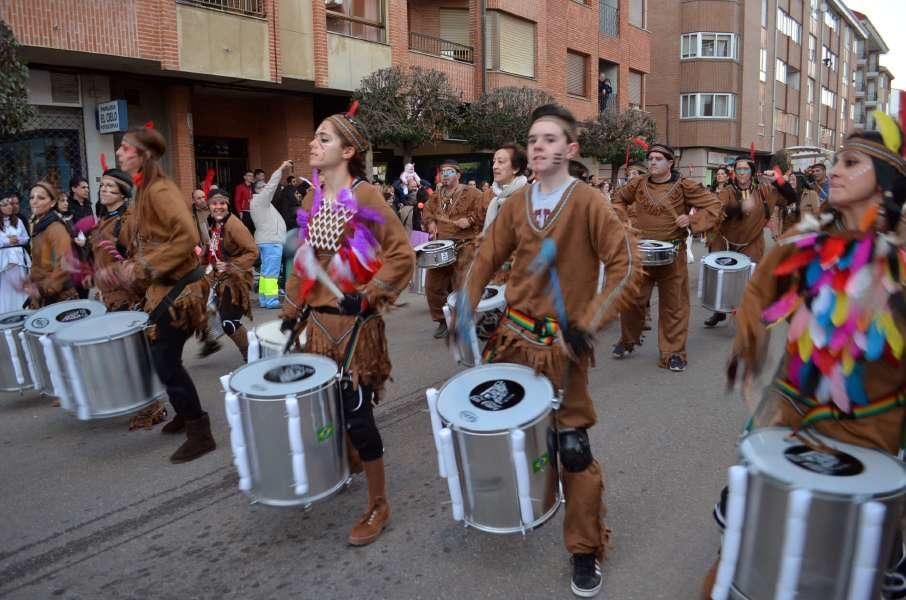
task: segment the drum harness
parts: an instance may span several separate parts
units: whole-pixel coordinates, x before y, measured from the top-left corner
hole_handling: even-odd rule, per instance
[[[653,197],[647,185],[648,177],[642,179],[641,186],[645,195],[652,204],[660,204],[668,208],[676,220],[679,216],[669,198],[677,187],[681,184],[682,178],[678,178],[674,184],[668,191],[656,200]],[[691,243],[692,234],[691,227],[686,227],[687,237],[669,241],[677,251],[685,242],[687,254],[687,262],[692,262],[695,258],[692,256]]]

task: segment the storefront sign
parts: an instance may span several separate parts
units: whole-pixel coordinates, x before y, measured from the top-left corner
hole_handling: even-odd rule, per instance
[[[97,125],[99,133],[104,134],[109,134],[128,130],[127,100],[114,100],[107,102],[98,104],[97,111]]]

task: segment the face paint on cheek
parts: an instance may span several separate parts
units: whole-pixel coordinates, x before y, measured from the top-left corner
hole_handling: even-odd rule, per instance
[[[865,175],[872,167],[869,163],[860,167],[855,170],[844,178],[849,181],[859,178]]]
[[[552,158],[552,162],[553,166],[559,166],[563,164],[565,156],[563,153],[554,153]]]

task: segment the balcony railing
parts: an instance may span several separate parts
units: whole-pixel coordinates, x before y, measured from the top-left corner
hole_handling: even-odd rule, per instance
[[[409,48],[415,51],[451,59],[459,62],[474,63],[474,51],[472,47],[448,41],[443,39],[414,32],[410,32],[409,37]]]
[[[266,17],[265,0],[176,0],[181,4],[197,6],[222,12],[254,17],[261,18]]]
[[[619,99],[617,93],[613,93],[607,96],[606,107],[605,106],[603,94],[598,96],[599,114],[617,114],[620,112],[619,107]]]
[[[608,36],[615,37],[619,37],[619,8],[606,4],[607,0],[600,0],[600,7],[599,28],[600,32]]]

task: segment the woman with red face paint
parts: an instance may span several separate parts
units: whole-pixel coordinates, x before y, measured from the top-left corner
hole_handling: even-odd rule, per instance
[[[355,469],[360,458],[367,478],[368,506],[349,533],[348,543],[357,546],[370,544],[381,534],[391,516],[385,486],[383,444],[372,410],[380,398],[391,371],[386,335],[381,310],[391,305],[410,281],[415,261],[406,230],[377,187],[365,181],[364,157],[370,145],[363,127],[351,112],[329,116],[320,124],[310,145],[310,165],[315,169],[314,186],[304,198],[298,217],[301,243],[286,285],[286,295],[281,315],[284,321],[283,329],[298,332],[307,318],[309,322],[305,351],[325,355],[341,365],[349,358],[341,391],[347,438],[354,450],[350,455],[351,466]],[[341,300],[335,296],[340,289],[344,295]],[[334,282],[327,285],[325,275]]]
[[[185,430],[187,439],[170,457],[170,462],[179,463],[193,460],[215,449],[216,445],[211,433],[208,415],[202,409],[196,388],[182,361],[183,348],[193,333],[203,333],[206,328],[206,303],[208,295],[208,285],[195,253],[199,238],[195,222],[181,192],[173,181],[166,176],[160,163],[166,147],[163,136],[153,128],[147,127],[126,132],[116,154],[120,168],[131,176],[136,185],[130,238],[125,261],[117,263],[114,268],[124,285],[147,286],[143,309],[149,314],[152,325],[148,331],[152,355],[157,373],[165,387],[177,416],[163,427],[163,433],[177,433]]]

